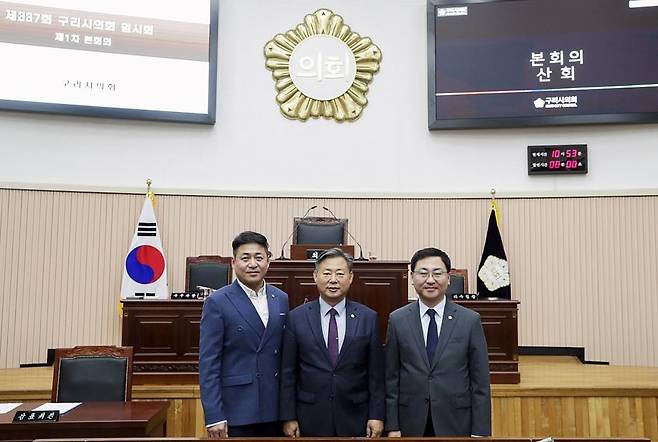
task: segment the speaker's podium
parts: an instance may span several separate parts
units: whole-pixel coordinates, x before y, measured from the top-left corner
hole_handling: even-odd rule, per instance
[[[327,250],[333,248],[338,248],[354,257],[354,245],[340,245],[318,244],[292,244],[290,250],[291,259],[296,260],[317,260],[322,253]]]
[[[389,313],[400,307],[407,304],[408,292],[408,261],[380,261],[354,260],[353,265],[353,279],[348,296],[353,300],[368,306],[378,312],[380,337],[383,341],[385,337],[388,317]],[[354,245],[318,244],[306,244],[292,244],[290,250],[291,260],[272,260],[265,278],[267,282],[286,292],[289,296],[289,305],[291,309],[307,302],[317,299],[319,295],[313,277],[313,272],[315,268],[315,260],[326,250],[333,248],[338,248],[354,256]]]
[[[319,295],[313,277],[315,262],[326,249],[338,248],[354,257],[354,245],[347,245],[348,231],[348,220],[334,217],[309,217],[294,218],[292,239],[293,243],[290,247],[290,260],[271,260],[266,278],[267,282],[285,291],[289,296],[289,305],[291,309],[312,300],[317,299]],[[348,296],[352,299],[368,306],[379,313],[380,336],[383,342],[385,337],[388,317],[389,313],[406,304],[408,296],[408,261],[370,261],[361,259],[353,261],[353,279]]]

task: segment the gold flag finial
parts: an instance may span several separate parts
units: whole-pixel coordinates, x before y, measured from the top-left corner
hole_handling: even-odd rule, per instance
[[[156,204],[155,194],[154,193],[151,189],[152,181],[149,177],[146,181],[147,187],[147,189],[146,196],[151,199],[153,207],[155,208]]]
[[[495,196],[496,192],[495,188],[491,188],[490,190],[491,198],[491,210],[493,210],[495,214],[496,219],[496,223],[500,226],[500,212],[496,201],[496,197]]]

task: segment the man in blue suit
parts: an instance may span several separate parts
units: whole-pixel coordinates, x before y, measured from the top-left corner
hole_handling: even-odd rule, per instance
[[[201,398],[209,437],[257,437],[278,436],[282,433],[279,421],[279,378],[282,335],[288,311],[288,295],[263,281],[269,266],[270,253],[267,239],[259,233],[247,231],[239,234],[232,242],[233,256],[232,266],[236,279],[233,283],[216,291],[205,300],[201,321],[199,371]]]
[[[360,436],[379,437],[383,430],[383,421],[385,413],[384,368],[383,349],[379,337],[377,316],[376,312],[365,306],[345,298],[352,281],[352,258],[339,249],[329,249],[317,259],[313,276],[320,295],[320,299],[301,305],[290,312],[288,324],[284,332],[281,389],[281,417],[284,433],[291,437],[312,437],[327,436],[356,437]]]

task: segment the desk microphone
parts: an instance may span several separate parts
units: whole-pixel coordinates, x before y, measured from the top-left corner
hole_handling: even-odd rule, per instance
[[[348,235],[359,247],[360,255],[356,260],[359,261],[368,261],[366,260],[368,259],[364,258],[361,244],[357,241],[355,237],[350,233],[348,228],[345,225],[345,229]],[[330,213],[335,220],[340,221],[332,211],[328,208],[324,206],[321,208]]]
[[[278,259],[279,260],[286,260],[289,258],[285,258],[284,254],[284,250],[285,246],[290,240],[293,236],[297,229],[298,223],[296,223],[291,233],[284,243],[283,244],[281,249],[281,253]],[[317,205],[314,205],[309,208],[308,209],[300,220],[306,218],[310,211],[318,207]]]

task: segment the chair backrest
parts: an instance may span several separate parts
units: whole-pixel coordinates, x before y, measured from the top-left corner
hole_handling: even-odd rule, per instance
[[[446,295],[461,294],[468,294],[468,273],[467,269],[456,269],[452,268],[449,273],[450,279],[450,284],[446,292]]]
[[[186,292],[192,292],[197,291],[197,286],[205,287],[213,289],[217,289],[229,284],[232,280],[232,275],[231,258],[212,255],[205,255],[196,257],[186,257],[186,267],[185,288]]]
[[[132,383],[133,347],[97,346],[77,346],[73,348],[64,348],[56,349],[53,376],[53,383],[51,397],[52,402],[120,401],[131,401]]]
[[[293,228],[293,244],[314,244],[337,245],[342,245],[347,243],[347,229],[348,219],[337,219],[330,217],[311,217],[301,218],[295,217]]]

